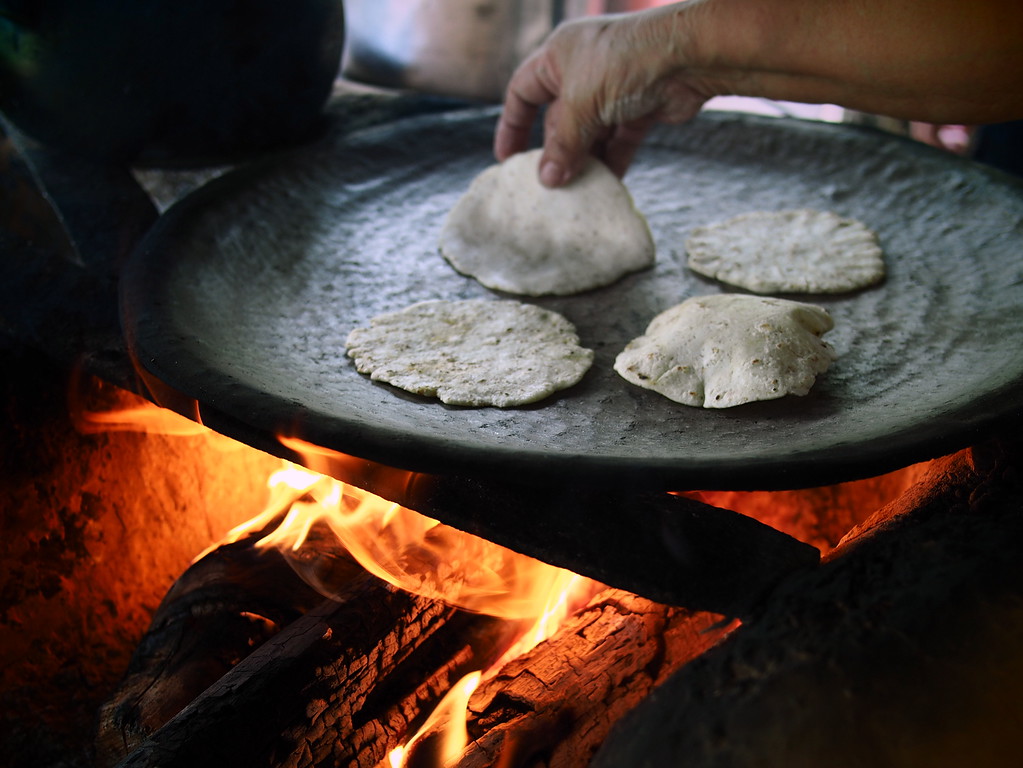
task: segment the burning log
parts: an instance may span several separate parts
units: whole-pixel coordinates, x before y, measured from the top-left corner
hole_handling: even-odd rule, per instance
[[[255,547],[256,541],[279,522],[280,515],[266,528],[240,540],[219,546],[194,563],[173,585],[154,615],[151,625],[135,652],[121,685],[100,710],[96,742],[97,765],[112,766],[135,750],[146,739],[242,659],[285,626],[324,601],[321,593],[305,583],[276,549]],[[362,570],[342,552],[331,558],[334,571],[349,580]]]
[[[811,545],[826,553],[833,549],[852,528],[902,494],[919,481],[928,472],[929,462],[922,462],[882,475],[834,485],[784,491],[708,491],[684,493],[689,497],[717,507],[746,515]]]
[[[620,590],[608,589],[596,596],[589,605],[564,624],[554,636],[504,666],[497,675],[483,682],[470,699],[467,726],[470,743],[454,765],[458,768],[478,768],[524,766],[567,768],[587,765],[613,724],[671,673],[715,643],[727,632],[719,615],[665,606]],[[427,735],[408,751],[407,765],[420,765],[420,750],[429,750],[431,740]]]
[[[659,602],[741,618],[769,593],[772,587],[794,572],[818,566],[821,551],[752,518],[678,495],[596,486],[537,486],[454,475],[433,475],[395,470],[287,438],[282,441],[306,466],[364,489],[427,516],[520,553]]]
[[[1023,538],[1023,486],[1019,474],[1021,452],[1018,446],[1007,452],[987,446],[936,464],[931,476],[850,534],[818,570],[797,575],[780,587],[758,616],[750,619],[727,640],[670,678],[616,727],[592,765],[605,768],[629,765],[746,766],[902,766],[1015,765],[1019,759],[1020,740],[1018,722],[1023,690],[1023,576],[1017,543]]]
[[[227,673],[121,763],[122,768],[196,768],[229,765],[269,765],[299,768],[320,764],[374,766],[384,759],[422,712],[430,710],[454,681],[467,672],[493,662],[495,654],[508,645],[513,626],[508,622],[468,613],[396,589],[370,575],[362,574],[338,596],[289,625]]]

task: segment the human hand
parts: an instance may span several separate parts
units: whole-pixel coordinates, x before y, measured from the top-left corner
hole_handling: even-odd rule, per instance
[[[530,132],[542,105],[546,105],[544,147],[539,168],[541,182],[550,187],[565,185],[580,172],[590,154],[600,157],[617,176],[623,176],[653,122],[681,122],[694,117],[711,93],[684,69],[686,34],[673,5],[633,14],[592,17],[560,25],[542,46],[520,66],[509,81],[502,114],[495,133],[494,152],[499,161],[527,148]]]

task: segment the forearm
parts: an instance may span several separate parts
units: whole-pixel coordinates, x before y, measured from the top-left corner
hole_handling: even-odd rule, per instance
[[[666,46],[671,39],[674,72],[705,93],[745,95],[806,102],[831,102],[867,111],[932,122],[990,122],[1023,117],[1023,3],[1010,0],[763,0],[690,0],[650,12],[648,34],[662,35]]]
[[[541,106],[547,105],[541,179],[550,186],[565,184],[580,171],[588,154],[600,156],[618,175],[624,173],[646,130],[656,121],[681,122],[692,118],[711,96],[728,94],[813,103],[828,103],[914,121],[938,123],[989,123],[1023,118],[1023,0],[686,0],[633,14],[585,19],[559,27],[542,47],[521,65],[510,81],[495,138],[495,153],[499,160],[525,148]]]

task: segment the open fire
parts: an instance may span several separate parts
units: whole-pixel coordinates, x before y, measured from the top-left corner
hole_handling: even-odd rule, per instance
[[[292,500],[280,525],[257,542],[256,546],[276,546],[288,558],[305,545],[310,529],[319,522],[327,526],[347,552],[370,573],[406,591],[443,601],[463,609],[513,620],[537,619],[538,623],[548,623],[555,613],[565,614],[573,593],[585,594],[582,603],[596,590],[595,586],[564,570],[509,551],[332,478],[290,464],[272,475],[269,481],[271,491],[285,487],[296,497]],[[262,528],[279,514],[279,503],[274,499],[266,511],[230,532],[228,541]],[[300,557],[291,559],[300,574],[304,570]],[[314,586],[320,586],[314,573],[306,577]],[[331,596],[329,589],[323,589],[325,596]]]
[[[114,390],[117,409],[80,407],[77,426],[116,453],[117,429],[149,429],[149,437],[123,432],[135,452],[145,441],[186,442],[189,461],[201,455],[204,472],[247,486],[263,483],[237,474],[241,465],[270,479],[264,511],[252,517],[235,509],[221,531],[187,509],[177,509],[180,530],[147,529],[153,551],[167,547],[175,536],[194,541],[193,524],[208,533],[207,548],[188,566],[164,576],[165,597],[140,645],[138,617],[121,630],[123,653],[135,647],[135,660],[118,688],[106,672],[95,764],[100,765],[247,765],[474,766],[586,766],[617,723],[688,669],[696,680],[709,664],[764,625],[770,610],[741,626],[721,615],[658,604],[510,552],[307,468],[289,465],[196,427],[193,423]],[[701,501],[744,512],[820,548],[833,573],[900,517],[918,515],[923,502],[955,483],[951,498],[963,498],[964,488],[986,488],[960,456],[868,480],[805,491],[761,493],[693,492]],[[324,459],[314,447],[293,442],[313,468]],[[179,456],[166,470],[171,477],[193,472]],[[103,599],[130,604],[128,587]],[[31,605],[24,604],[22,622],[31,622]],[[173,490],[152,487],[150,492],[174,496]]]
[[[453,765],[468,743],[465,708],[484,675],[494,675],[506,662],[520,656],[553,634],[565,618],[580,608],[602,588],[600,584],[490,543],[334,479],[286,462],[286,466],[269,477],[271,500],[264,512],[229,532],[222,546],[264,529],[284,512],[279,525],[255,542],[254,548],[274,547],[303,579],[327,597],[335,597],[329,577],[310,568],[309,535],[316,525],[326,526],[343,548],[368,572],[397,588],[468,611],[504,619],[522,628],[509,633],[512,643],[489,668],[468,673],[447,692],[417,732],[389,753],[385,764],[393,768],[409,765],[407,755],[422,754],[425,742],[436,746],[436,765]],[[315,454],[309,453],[309,464],[315,464]]]
[[[327,517],[298,527],[309,546],[255,546],[281,524],[292,504],[332,496],[333,479],[312,481],[316,493],[280,486],[274,521],[227,544],[224,535],[266,505],[265,478],[280,469],[280,460],[209,433],[178,417],[146,434],[93,423],[73,431],[63,408],[66,372],[75,360],[107,380],[131,387],[131,372],[116,311],[118,267],[156,219],[150,200],[122,169],[96,169],[3,142],[0,152],[7,263],[3,339],[3,388],[6,419],[0,470],[0,753],[10,766],[181,765],[388,765],[390,754],[412,766],[437,763],[438,741],[432,726],[410,741],[432,711],[437,721],[463,722],[467,744],[456,759],[459,766],[568,766],[592,764],[597,768],[686,762],[690,766],[1014,765],[1018,762],[1023,660],[1023,582],[1016,543],[1022,540],[1020,453],[1012,425],[985,427],[968,451],[882,478],[802,491],[758,494],[690,492],[689,497],[754,517],[821,550],[824,561],[769,584],[737,626],[714,613],[659,603],[620,589],[602,589],[532,650],[504,652],[522,632],[521,620],[496,619],[390,586],[355,562]],[[97,713],[135,673],[155,707],[134,712],[135,733],[114,729],[113,745],[94,745]],[[423,110],[422,103],[398,100],[393,107],[374,102],[368,119],[347,103],[342,110],[350,130]],[[981,196],[975,210],[952,212],[955,222],[988,221]],[[739,560],[725,546],[700,566],[725,558],[713,581]],[[980,232],[985,261],[1002,220]],[[416,559],[448,566],[454,558],[415,549]],[[125,421],[108,408],[88,407],[95,421]],[[56,369],[19,345],[45,349]],[[123,675],[133,651],[146,663]],[[480,672],[472,692],[458,682]],[[925,223],[945,209],[935,204]]]
[[[506,549],[314,471],[284,461],[268,480],[270,498],[264,511],[228,532],[225,538],[197,557],[195,562],[248,538],[254,550],[274,548],[301,579],[325,597],[337,600],[348,584],[337,585],[335,572],[325,572],[322,566],[337,559],[323,556],[323,550],[336,555],[339,548],[375,577],[406,592],[465,611],[495,617],[508,625],[500,634],[502,644],[486,650],[491,663],[468,673],[451,687],[417,731],[404,734],[406,742],[389,749],[384,765],[455,765],[468,740],[465,708],[481,680],[492,680],[507,663],[522,656],[554,633],[567,617],[576,613],[605,587],[595,582]],[[171,434],[195,434],[204,428],[144,402],[115,411],[80,413],[82,428],[140,429]],[[142,705],[136,698],[139,683],[132,679],[125,689],[129,698],[108,703],[102,725],[118,733],[100,733],[100,744],[123,743],[126,754],[116,747],[108,757],[109,763],[128,755],[162,722],[126,722]],[[324,451],[285,437],[287,445],[305,453],[306,463],[316,467]],[[210,432],[213,440],[224,439]]]

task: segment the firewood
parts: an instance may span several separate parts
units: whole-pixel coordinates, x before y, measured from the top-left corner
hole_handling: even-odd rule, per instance
[[[620,590],[609,589],[597,595],[589,605],[566,622],[554,636],[503,667],[496,675],[484,681],[470,698],[467,725],[470,742],[454,766],[458,768],[523,767],[570,768],[586,766],[615,721],[645,697],[661,680],[722,638],[728,625],[719,615],[665,606]],[[409,765],[421,764],[414,748],[407,757]]]
[[[301,579],[277,549],[255,547],[255,542],[280,522],[280,516],[267,527],[237,541],[217,547],[188,568],[173,585],[155,613],[149,629],[143,637],[116,692],[100,708],[95,746],[97,766],[114,766],[249,653],[282,628],[322,602],[325,596]],[[354,578],[362,569],[341,549],[329,556],[338,578]]]
[[[513,627],[509,622],[459,611],[434,600],[405,593],[364,572],[343,593],[290,624],[227,673],[121,763],[121,768],[197,768],[230,765],[269,765],[302,768],[315,765],[376,766],[404,735],[412,723],[430,710],[451,684],[465,673],[493,661],[493,655],[508,644]]]
[[[586,483],[535,485],[511,477],[498,479],[452,474],[410,473],[294,441],[284,441],[296,460],[311,462],[308,466],[444,523],[520,553],[658,602],[743,618],[780,582],[794,572],[815,568],[821,559],[819,549],[747,516],[679,495]]]
[[[546,562],[550,562],[599,582],[646,597],[654,601],[742,618],[779,582],[793,572],[817,567],[820,550],[741,514],[673,494],[593,487],[540,488],[480,481],[474,478],[415,475],[403,488],[399,502],[448,524]]]
[[[618,768],[630,765],[809,767],[1011,766],[1019,764],[1021,744],[1019,714],[1023,709],[1023,575],[1018,544],[1023,538],[1023,481],[1019,473],[1023,450],[988,445],[937,464],[929,477],[849,535],[817,571],[800,574],[777,590],[771,602],[722,643],[669,679],[616,726],[592,764],[596,768]]]

